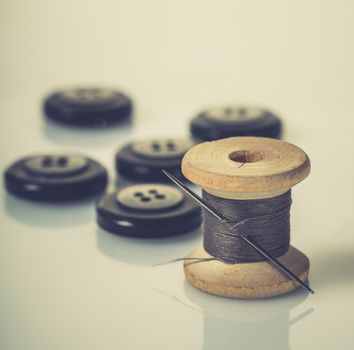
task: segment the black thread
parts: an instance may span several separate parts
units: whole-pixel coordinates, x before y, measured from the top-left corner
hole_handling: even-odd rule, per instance
[[[278,196],[264,199],[246,200],[233,200],[221,198],[213,195],[203,190],[203,199],[209,203],[227,222],[220,221],[207,211],[203,209],[204,248],[207,252],[218,260],[228,263],[241,263],[262,261],[266,260],[258,252],[243,240],[240,236],[245,236],[261,247],[271,256],[275,258],[284,254],[288,251],[290,243],[290,208],[292,203],[290,190]]]

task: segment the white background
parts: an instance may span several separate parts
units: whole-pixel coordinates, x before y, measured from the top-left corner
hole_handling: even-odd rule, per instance
[[[83,202],[70,205],[44,205],[13,198],[1,188],[0,275],[0,350],[189,349],[353,349],[354,300],[353,164],[354,32],[354,3],[350,1],[205,1],[34,1],[2,0],[0,14],[0,100],[1,126],[0,133],[1,171],[17,158],[30,153],[53,150],[77,150],[96,158],[109,168],[114,182],[113,156],[119,146],[138,136],[162,134],[188,135],[188,120],[205,105],[228,102],[256,102],[274,109],[283,118],[286,128],[285,139],[305,149],[312,161],[312,175],[293,190],[292,227],[292,243],[311,258],[310,283],[316,294],[308,296],[301,291],[282,297],[256,301],[229,300],[204,294],[186,284],[180,263],[152,268],[154,263],[183,256],[201,242],[200,231],[171,239],[151,240],[130,239],[111,235],[97,228],[93,202]],[[74,130],[45,121],[40,106],[44,96],[54,88],[79,83],[100,83],[122,88],[134,98],[136,109],[132,128],[113,128],[98,131]]]

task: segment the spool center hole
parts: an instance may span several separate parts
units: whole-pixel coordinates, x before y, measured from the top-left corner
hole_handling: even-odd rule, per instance
[[[251,150],[238,150],[240,151],[235,151],[229,154],[229,159],[236,162],[243,163],[254,163],[260,161],[264,159],[264,156],[259,152]]]

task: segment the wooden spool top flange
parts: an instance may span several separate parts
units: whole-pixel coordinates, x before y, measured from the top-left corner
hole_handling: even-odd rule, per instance
[[[227,198],[246,198],[271,197],[286,191],[307,177],[310,171],[310,161],[306,153],[295,145],[275,139],[255,137],[233,137],[220,140],[202,143],[193,147],[185,154],[182,164],[182,172],[186,178],[213,194]]]

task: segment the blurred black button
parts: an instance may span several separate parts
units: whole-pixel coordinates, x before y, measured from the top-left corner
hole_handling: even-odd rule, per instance
[[[61,201],[81,199],[99,194],[105,189],[107,182],[107,173],[104,167],[97,162],[89,158],[80,155],[72,154],[47,154],[43,155],[37,155],[24,158],[14,163],[5,171],[5,184],[8,191],[13,194],[21,197],[34,200],[55,201]]]
[[[116,166],[117,172],[126,178],[141,181],[150,181],[167,182],[170,180],[162,173],[161,169],[165,169],[177,177],[183,180],[183,176],[181,172],[181,162],[184,155],[189,148],[193,145],[191,141],[182,139],[153,139],[149,140],[131,143],[120,149],[116,155]]]
[[[280,119],[271,112],[261,108],[253,106],[227,106],[221,107],[212,108],[202,112],[192,119],[190,125],[191,134],[198,139],[203,141],[220,139],[235,136],[252,136],[276,138],[280,137],[282,129],[282,124]]]
[[[165,237],[184,233],[198,227],[201,222],[201,212],[198,204],[197,204],[178,189],[169,185],[151,183],[128,186],[121,189],[115,192],[103,195],[99,200],[96,208],[98,225],[104,229],[117,234],[138,237],[152,238],[155,237]]]
[[[130,98],[121,92],[111,89],[99,87],[79,87],[55,92],[45,99],[44,104],[44,109],[46,116],[58,121],[70,124],[85,125],[103,125],[110,124],[121,121],[129,117],[132,111],[132,102]]]

